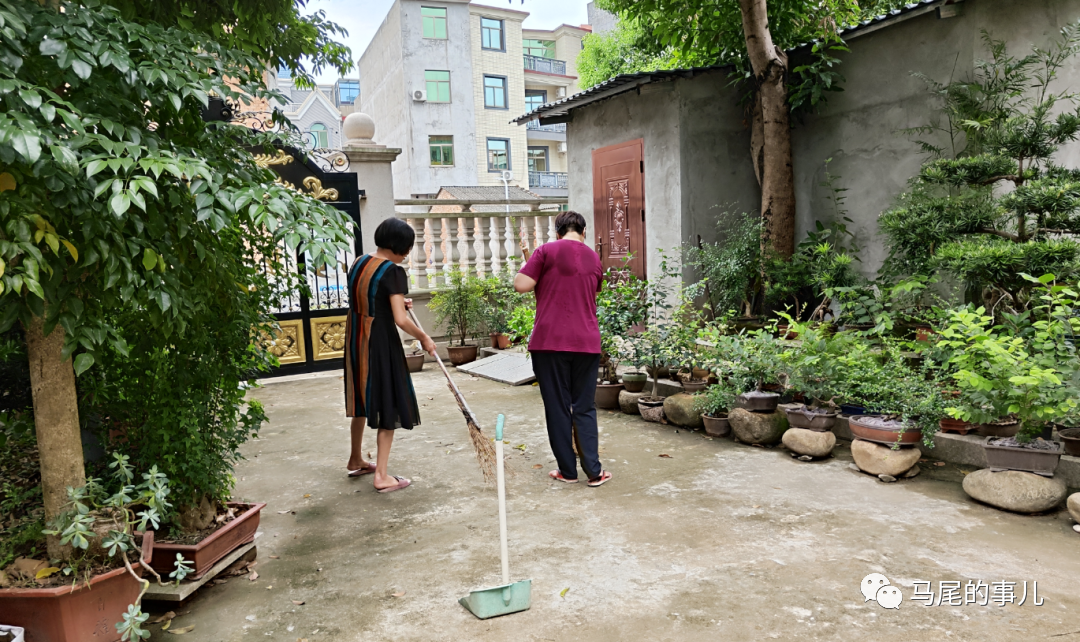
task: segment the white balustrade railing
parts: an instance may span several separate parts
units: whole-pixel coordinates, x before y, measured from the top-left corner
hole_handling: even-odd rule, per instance
[[[432,200],[415,199],[396,201],[397,206],[411,211],[396,211],[397,217],[409,223],[416,232],[417,241],[411,254],[403,265],[409,273],[412,289],[437,290],[447,286],[451,267],[455,265],[468,274],[484,277],[505,273],[514,274],[524,261],[521,248],[526,247],[530,254],[538,246],[556,239],[554,220],[566,198],[526,202],[532,207],[522,208],[525,203],[518,203],[514,206],[524,211],[498,212],[476,212],[469,209],[477,202],[439,201],[439,205],[461,205],[462,212],[430,212],[416,211],[434,204]],[[490,206],[496,203],[481,202]]]

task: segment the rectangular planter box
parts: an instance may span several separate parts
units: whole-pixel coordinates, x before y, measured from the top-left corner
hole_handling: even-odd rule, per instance
[[[92,578],[89,584],[81,582],[73,586],[69,584],[59,587],[35,589],[0,589],[0,623],[25,628],[25,642],[85,642],[91,640],[103,642],[116,642],[121,638],[114,625],[122,621],[122,616],[138,597],[141,589],[140,583],[130,576],[126,568],[120,568]],[[154,552],[153,531],[142,534],[143,561],[150,562]],[[142,575],[143,567],[135,565],[136,574]]]
[[[195,568],[190,578],[198,579],[213,567],[215,563],[237,548],[254,540],[260,519],[260,512],[266,503],[247,504],[238,502],[228,502],[228,506],[239,507],[248,506],[248,509],[227,525],[219,529],[196,545],[184,545],[161,543],[155,545],[156,554],[150,565],[165,579],[175,568],[176,553],[181,554]]]
[[[1048,477],[1052,477],[1062,454],[1062,444],[1054,443],[1054,450],[1034,450],[992,445],[988,442],[996,437],[987,437],[983,445],[986,455],[988,467],[993,471],[1012,470],[1030,472]]]

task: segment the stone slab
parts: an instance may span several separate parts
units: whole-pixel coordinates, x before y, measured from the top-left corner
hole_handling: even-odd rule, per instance
[[[488,379],[515,386],[526,384],[536,380],[531,361],[527,355],[508,351],[502,351],[495,355],[457,366],[457,370]]]
[[[174,583],[168,583],[163,586],[157,584],[152,581],[144,596],[144,600],[176,603],[183,602],[200,588],[208,583],[232,564],[256,548],[256,542],[254,541],[235,550],[220,561],[198,580],[184,581],[179,584]],[[168,577],[163,576],[163,581]]]

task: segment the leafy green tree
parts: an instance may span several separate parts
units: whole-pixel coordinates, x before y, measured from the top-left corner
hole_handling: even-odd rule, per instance
[[[921,134],[939,134],[938,138],[920,142],[923,149],[936,157],[925,163],[897,205],[878,219],[891,253],[886,265],[895,273],[928,274],[943,271],[965,281],[995,314],[1010,310],[1021,311],[1028,308],[1032,284],[1021,275],[1052,273],[1067,279],[1076,272],[1080,249],[1074,238],[1080,231],[1080,170],[1059,166],[1053,159],[1061,144],[1076,140],[1080,131],[1080,102],[1073,93],[1050,90],[1060,70],[1080,51],[1080,28],[1073,24],[1062,29],[1060,39],[1047,49],[1033,47],[1031,54],[1019,58],[1008,54],[1005,43],[983,36],[991,59],[978,62],[973,79],[932,88],[941,98],[945,124],[935,123],[913,130]]]
[[[261,83],[266,60],[293,61],[306,46],[327,64],[335,64],[338,49],[326,40],[335,28],[316,20],[306,23],[322,35],[286,45],[293,36],[269,33],[294,23],[269,21],[260,31],[254,12],[220,23],[230,12],[260,3],[229,3],[232,9],[211,8],[210,3],[174,2],[138,3],[139,17],[93,0],[77,3],[0,0],[0,231],[0,333],[20,323],[26,334],[46,516],[55,518],[66,501],[65,488],[85,485],[75,378],[109,354],[127,355],[131,343],[117,317],[137,312],[143,325],[136,330],[168,338],[182,337],[212,307],[252,314],[270,297],[298,288],[297,279],[279,274],[270,279],[259,266],[299,247],[308,252],[312,266],[328,263],[351,239],[343,214],[277,183],[272,172],[259,167],[244,146],[271,143],[270,137],[226,124],[205,122],[201,115],[212,95],[237,101],[274,97]],[[257,333],[269,320],[264,316],[246,331],[258,351]],[[55,558],[68,555],[53,538],[49,554]],[[175,26],[198,4],[189,28]],[[268,16],[286,15],[277,0]],[[240,24],[248,25],[251,37],[236,33]],[[223,42],[212,37],[219,23]],[[154,24],[153,16],[176,23]]]
[[[592,33],[586,36],[576,62],[579,86],[583,89],[587,89],[618,75],[669,69],[679,66],[681,62],[670,48],[655,52],[651,50],[650,37],[636,20],[625,20],[619,22],[614,30],[607,34]]]

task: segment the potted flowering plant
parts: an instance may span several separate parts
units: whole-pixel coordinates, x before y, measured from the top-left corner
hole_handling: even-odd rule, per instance
[[[984,445],[991,469],[1021,470],[1051,476],[1061,455],[1061,445],[1040,437],[1048,425],[1074,412],[1077,407],[1079,365],[1073,336],[1080,328],[1080,322],[1072,313],[1078,297],[1075,290],[1056,283],[1055,276],[1049,273],[1037,279],[1026,274],[1022,277],[1035,284],[1032,297],[1036,303],[1029,312],[1013,318],[1012,327],[995,325],[993,317],[986,314],[984,308],[951,310],[939,344],[952,351],[950,363],[955,369],[954,377],[961,392],[960,402],[946,409],[950,416],[974,423],[987,423],[1011,414],[1018,420],[1019,428],[1015,437],[1003,438],[988,437]]]
[[[704,395],[698,396],[694,407],[701,413],[706,433],[711,436],[718,437],[727,435],[730,431],[727,414],[729,410],[735,407],[741,386],[735,385],[729,380],[721,380],[717,383],[709,386]]]
[[[104,481],[91,478],[84,487],[67,489],[71,509],[60,514],[45,534],[59,536],[61,545],[71,547],[75,552],[66,562],[42,563],[34,575],[23,580],[27,586],[0,589],[0,617],[6,624],[23,627],[31,640],[54,640],[58,642],[82,642],[89,635],[110,640],[137,640],[150,636],[143,626],[149,616],[141,611],[141,599],[150,583],[142,575],[148,573],[163,581],[149,563],[153,554],[155,529],[170,515],[169,480],[154,467],[142,476],[142,482],[137,483],[127,455],[115,454],[109,466],[113,471],[111,480]],[[170,579],[180,582],[192,570],[186,560],[178,557],[171,564]],[[115,490],[111,494],[105,489],[107,484]]]

